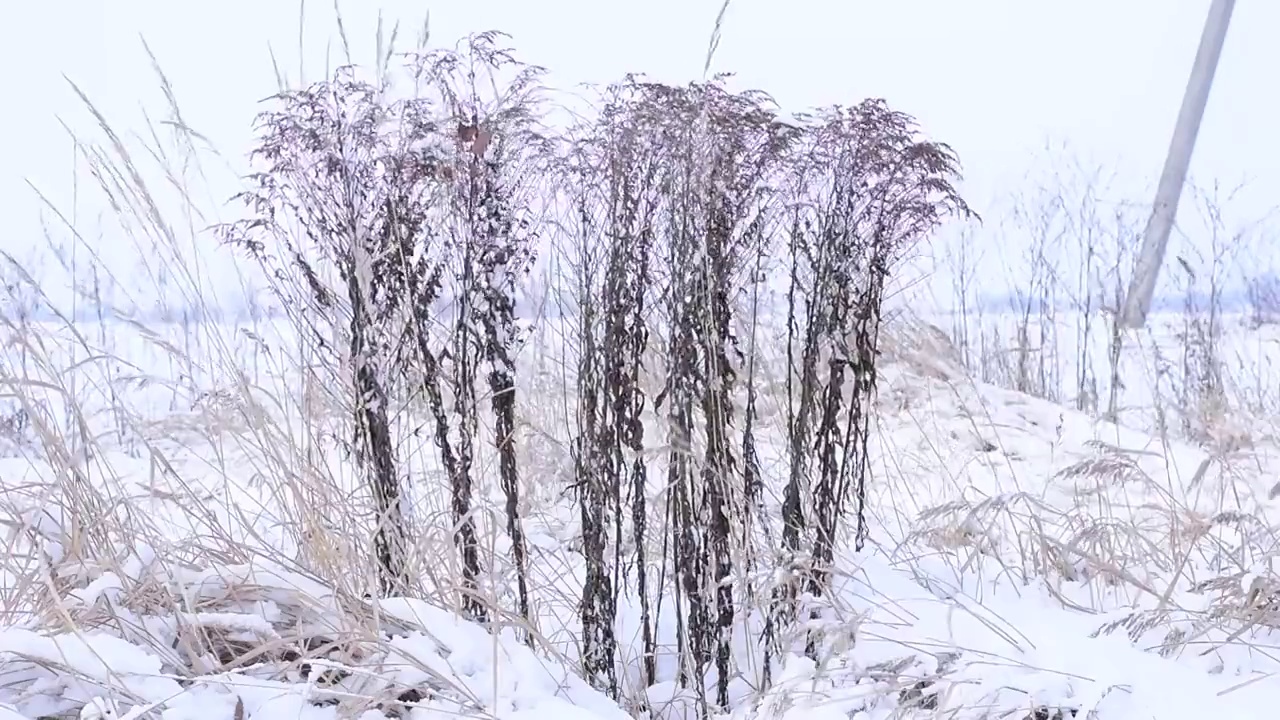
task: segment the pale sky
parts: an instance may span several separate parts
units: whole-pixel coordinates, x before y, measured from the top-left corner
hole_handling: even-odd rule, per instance
[[[1141,197],[1157,178],[1210,0],[732,0],[714,70],[736,72],[741,85],[768,90],[787,111],[878,96],[918,118],[927,133],[956,147],[966,169],[965,193],[990,222],[999,220],[1000,201],[1030,173],[1044,178],[1046,147],[1067,145],[1070,158],[1114,172],[1125,192]],[[24,257],[42,245],[41,207],[26,183],[31,182],[69,209],[74,165],[61,119],[78,131],[92,132],[93,124],[62,77],[75,81],[121,129],[142,132],[140,106],[163,117],[163,106],[140,40],[145,37],[172,82],[188,123],[210,138],[231,164],[224,179],[211,180],[210,197],[223,198],[236,188],[226,180],[243,169],[258,101],[275,91],[269,48],[296,81],[299,0],[0,0],[0,62],[9,99],[0,118],[0,248]],[[341,5],[357,61],[372,60],[378,8],[390,22],[400,18],[410,39],[428,12],[434,42],[451,44],[467,32],[496,29],[509,33],[520,58],[548,67],[555,86],[616,80],[631,70],[662,80],[685,81],[699,78],[719,0],[418,0],[345,0]],[[1191,168],[1198,183],[1249,184],[1230,211],[1245,218],[1280,202],[1280,140],[1274,130],[1280,107],[1275,74],[1280,65],[1280,4],[1272,0],[1239,0]],[[327,53],[340,58],[331,2],[308,2],[305,38],[307,81],[323,75]],[[83,232],[93,235],[95,206],[84,193],[76,214]],[[105,245],[117,261],[128,254],[126,245]],[[103,243],[121,243],[118,234],[103,229]]]

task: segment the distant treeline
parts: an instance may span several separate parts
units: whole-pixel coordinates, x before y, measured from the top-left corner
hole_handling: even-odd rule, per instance
[[[1078,309],[1080,303],[1073,299],[1064,299],[1055,304],[1045,302],[1039,298],[1020,296],[1016,293],[989,294],[979,298],[979,307],[971,310],[997,313],[1014,311],[1022,312],[1029,306],[1032,313],[1051,309],[1067,312]],[[1182,312],[1187,306],[1189,299],[1194,307],[1206,308],[1210,307],[1210,298],[1207,292],[1190,293],[1155,295],[1152,304],[1152,312]],[[1245,289],[1220,292],[1218,303],[1221,310],[1229,312],[1243,312],[1251,309],[1252,301]],[[943,311],[952,311],[954,307],[944,307]]]
[[[241,323],[285,318],[281,308],[271,306],[185,307],[178,305],[140,309],[101,308],[85,301],[73,312],[56,313],[44,306],[26,309],[25,317],[32,322],[60,321],[69,318],[78,323],[91,323],[106,320],[127,319],[143,323],[187,323],[210,322]],[[1075,310],[1078,303],[1073,299],[1063,299],[1052,308],[1041,299],[1011,292],[1000,294],[988,294],[979,298],[978,307],[970,307],[971,312],[1024,312],[1029,306],[1032,313],[1051,309],[1063,312]],[[1182,312],[1190,300],[1195,307],[1206,308],[1210,307],[1210,296],[1204,292],[1192,292],[1189,297],[1187,293],[1156,295],[1151,309],[1157,312]],[[546,301],[543,293],[535,292],[540,298],[517,302],[516,316],[527,319],[559,315],[573,309],[563,301]],[[1218,301],[1220,309],[1227,312],[1242,312],[1251,310],[1253,305],[1248,289],[1221,290]],[[437,300],[437,312],[447,315],[454,302],[448,297]],[[951,312],[956,308],[944,305],[938,309],[942,312]]]
[[[24,306],[21,312],[22,317],[31,322],[61,322],[70,319],[77,323],[92,323],[125,319],[144,324],[220,322],[225,323],[245,323],[286,318],[285,312],[277,306],[240,304],[218,306],[214,305],[186,306],[176,303],[160,304],[147,308],[125,308],[95,304],[83,299],[73,310],[60,306],[56,312],[46,304]],[[561,314],[566,307],[564,302],[544,301],[545,293],[540,290],[529,294],[539,298],[518,300],[515,308],[517,317],[525,318],[546,317]],[[433,303],[435,312],[442,317],[448,317],[456,302],[445,294]],[[7,313],[12,320],[16,311],[11,307],[0,308],[0,313]]]

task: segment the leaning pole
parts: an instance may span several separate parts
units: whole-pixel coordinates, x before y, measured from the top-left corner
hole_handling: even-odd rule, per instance
[[[1151,306],[1155,288],[1177,212],[1180,197],[1188,172],[1191,158],[1236,0],[1213,0],[1202,34],[1185,92],[1149,219],[1144,232],[1143,241],[1119,320],[1122,326],[1137,329],[1144,325]]]

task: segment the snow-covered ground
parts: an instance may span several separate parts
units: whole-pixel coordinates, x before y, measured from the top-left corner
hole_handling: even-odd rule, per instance
[[[1112,405],[1113,376],[1119,378],[1114,397],[1115,414],[1121,424],[1159,434],[1194,435],[1204,443],[1227,445],[1280,436],[1274,421],[1280,417],[1280,323],[1258,324],[1254,311],[1226,310],[1215,316],[1169,311],[1153,312],[1143,330],[1124,333],[1119,353],[1115,356],[1110,315],[1069,310],[1020,312],[972,312],[962,319],[956,314],[932,314],[927,320],[948,333],[974,377],[1020,390],[1102,416]],[[1210,397],[1200,392],[1210,369],[1218,388]]]
[[[285,325],[141,327],[114,324],[72,333],[51,324],[8,346],[3,373],[15,396],[7,401],[2,515],[6,559],[0,596],[0,719],[74,716],[109,704],[120,714],[190,720],[362,717],[608,718],[635,715],[591,689],[576,674],[577,597],[582,577],[577,510],[567,493],[569,399],[558,332],[534,332],[522,362],[520,445],[538,651],[527,649],[513,628],[494,635],[459,618],[449,604],[453,558],[446,500],[430,441],[406,442],[401,454],[415,482],[416,572],[438,591],[423,599],[365,600],[372,583],[358,543],[368,535],[367,505],[340,444],[332,389],[308,383],[298,368],[311,362]],[[1277,453],[1264,441],[1206,450],[1141,425],[1122,427],[970,377],[943,330],[899,319],[888,335],[873,436],[872,542],[864,553],[841,552],[824,647],[816,662],[794,654],[760,695],[756,619],[743,618],[735,643],[734,716],[767,720],[872,720],[915,717],[1047,719],[1270,718],[1280,701],[1275,556]],[[676,686],[676,663],[667,655],[658,662],[659,686],[643,689],[659,718],[693,717],[696,711]],[[781,405],[761,397],[762,464],[776,491],[782,478]],[[496,482],[481,481],[481,531],[487,559],[506,557]],[[619,625],[624,686],[638,682],[636,618],[625,602]],[[670,652],[675,630],[668,612],[658,630],[658,643]],[[505,588],[512,569],[497,561],[487,583]],[[416,423],[413,408],[402,408],[399,423]]]

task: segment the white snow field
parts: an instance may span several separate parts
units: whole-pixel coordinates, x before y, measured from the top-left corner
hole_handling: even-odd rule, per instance
[[[1111,400],[1113,367],[1119,382],[1115,390],[1115,414],[1121,424],[1159,434],[1189,435],[1215,447],[1230,446],[1277,434],[1276,422],[1280,417],[1280,324],[1249,309],[1219,309],[1218,313],[1174,311],[1152,312],[1143,330],[1125,335],[1122,351],[1113,358],[1110,314],[1095,311],[1091,317],[1075,309],[1050,311],[970,313],[963,321],[953,314],[929,315],[928,321],[947,331],[974,377],[1009,388],[1020,385],[1030,393],[1073,407],[1092,408],[1099,414],[1105,413]],[[1202,390],[1210,373],[1216,381],[1218,392],[1209,397]]]
[[[496,634],[457,618],[448,501],[427,429],[400,450],[414,483],[415,571],[428,592],[424,598],[369,601],[368,503],[340,446],[337,393],[302,370],[313,363],[283,323],[147,327],[110,321],[71,330],[64,325],[10,326],[3,360],[5,457],[0,463],[4,573],[0,587],[0,719],[122,716],[191,720],[478,717],[560,720],[641,716],[588,687],[576,673],[577,598],[582,576],[577,509],[568,491],[571,367],[549,322],[531,334],[522,362],[520,456],[538,643],[526,648],[513,622]],[[879,720],[883,718],[1011,718],[1015,720],[1273,718],[1280,703],[1274,520],[1275,451],[1262,439],[1221,453],[1107,423],[1044,401],[972,380],[942,330],[899,318],[887,331],[875,423],[870,544],[864,553],[841,552],[825,637],[816,662],[793,653],[760,694],[759,618],[742,617],[736,642],[732,716],[765,720]],[[638,689],[636,616],[625,597],[619,624],[624,695],[648,698],[654,718],[696,718],[691,692],[677,688],[675,661],[660,657],[658,686]],[[510,584],[497,484],[485,458],[478,490],[489,587],[501,595]],[[781,405],[763,395],[761,453],[773,516],[784,472]],[[421,414],[406,406],[397,415],[411,440]],[[676,634],[669,609],[659,627],[659,642],[670,647]]]

